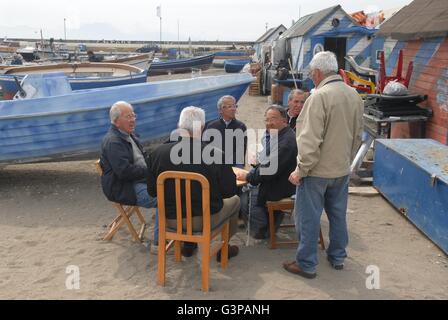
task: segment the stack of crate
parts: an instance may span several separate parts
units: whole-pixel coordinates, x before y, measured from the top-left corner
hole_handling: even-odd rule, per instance
[[[249,95],[254,96],[260,95],[261,93],[261,71],[258,71],[255,76],[256,78],[256,80],[251,83],[249,87]]]

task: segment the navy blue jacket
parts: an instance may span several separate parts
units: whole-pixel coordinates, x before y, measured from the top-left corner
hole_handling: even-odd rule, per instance
[[[116,126],[112,125],[103,140],[102,145],[102,153],[100,159],[100,163],[103,170],[103,175],[101,178],[102,188],[106,197],[111,201],[127,205],[135,205],[137,201],[133,185],[137,182],[146,183],[147,169],[140,166],[134,165],[134,161],[132,144],[126,140],[126,136],[118,130]],[[136,136],[131,133],[131,137],[142,152],[146,160],[146,155],[141,144]]]
[[[247,138],[246,134],[247,128],[245,124],[237,119],[233,119],[227,127],[222,117],[220,118],[209,122],[205,124],[204,133],[204,141],[208,141],[211,140],[212,145],[222,150],[226,157],[223,161],[223,163],[228,164],[235,166],[240,165],[240,166],[244,165],[247,147]],[[243,141],[237,141],[236,137],[233,137],[232,145],[233,147],[232,152],[228,152],[225,148],[226,141],[225,136],[225,131],[226,129],[234,131],[238,129],[242,130],[244,134]],[[218,130],[221,134],[222,140],[222,145],[219,145],[211,139],[208,138],[206,134],[207,129],[214,129]],[[238,144],[240,144],[243,143],[244,150],[242,155],[244,159],[237,159],[237,150]]]
[[[278,170],[272,175],[262,175],[260,171],[260,166],[251,169],[247,176],[247,181],[253,185],[259,185],[259,189],[257,201],[257,206],[265,206],[266,201],[277,201],[295,194],[296,186],[290,183],[288,179],[291,173],[296,169],[297,163],[297,151],[298,153],[295,132],[288,126],[279,131],[278,136]],[[270,162],[264,165],[264,166],[269,167]]]

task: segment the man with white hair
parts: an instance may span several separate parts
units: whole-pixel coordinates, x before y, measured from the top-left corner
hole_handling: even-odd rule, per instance
[[[295,211],[296,228],[299,238],[299,243],[295,261],[285,262],[282,266],[289,272],[308,278],[316,278],[317,256],[317,240],[319,236],[321,214],[324,208],[329,220],[329,246],[327,250],[327,258],[334,269],[339,270],[343,269],[348,241],[348,235],[346,219],[350,165],[361,143],[363,124],[363,102],[356,90],[346,85],[337,73],[338,67],[336,57],[333,52],[325,51],[315,55],[310,64],[310,75],[316,87],[314,93],[307,99],[303,109],[297,120],[297,130],[296,134],[298,150],[297,167],[295,171],[291,173],[289,180],[297,186]]]
[[[156,198],[157,194],[156,178],[165,171],[183,171],[199,173],[206,177],[210,185],[210,197],[211,229],[230,218],[230,238],[237,232],[238,215],[241,201],[237,195],[236,178],[231,165],[209,160],[215,155],[217,160],[222,157],[221,150],[209,146],[202,141],[202,133],[205,123],[205,112],[200,108],[191,106],[183,109],[179,119],[178,128],[169,141],[161,145],[152,152],[149,158],[149,166],[148,189],[150,195]],[[198,184],[193,183],[191,187],[192,203],[193,231],[202,231],[202,212],[201,189]],[[165,187],[166,215],[168,227],[176,228],[176,198],[173,183],[167,183]],[[188,257],[194,253],[195,245],[185,242],[182,251],[183,256]],[[230,258],[237,255],[239,250],[237,246],[229,246],[228,254]],[[220,251],[216,259],[220,262]],[[186,226],[186,219],[182,219],[185,226]],[[182,208],[186,209],[183,203]]]
[[[219,119],[213,120],[207,123],[205,127],[203,136],[205,141],[213,140],[208,136],[209,129],[216,129],[220,134],[220,143],[213,141],[211,143],[218,148],[225,152],[226,158],[222,160],[224,163],[243,168],[245,163],[245,157],[247,146],[247,139],[246,134],[247,128],[245,124],[236,118],[237,108],[238,108],[236,100],[232,95],[225,95],[220,98],[217,103],[218,111],[220,115]]]
[[[111,122],[111,126],[102,143],[100,162],[103,172],[101,179],[103,192],[109,200],[122,204],[129,205],[135,205],[147,208],[153,208],[157,206],[157,199],[149,196],[146,181],[148,171],[146,161],[147,156],[139,140],[134,133],[136,126],[136,116],[131,105],[124,101],[117,101],[111,108],[109,113]],[[158,238],[158,229],[156,224],[155,231],[155,238]]]

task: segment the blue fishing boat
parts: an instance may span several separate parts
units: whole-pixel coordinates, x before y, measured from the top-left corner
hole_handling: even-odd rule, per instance
[[[182,59],[152,62],[148,71],[148,75],[160,75],[172,73],[181,73],[190,72],[194,69],[198,69],[205,70],[209,69],[212,63],[214,58],[214,54],[190,58],[186,58]]]
[[[121,100],[131,103],[138,118],[136,131],[145,145],[153,144],[168,136],[176,127],[181,110],[188,106],[197,106],[205,109],[207,121],[218,117],[217,102],[222,95],[232,95],[238,100],[244,93],[249,85],[254,79],[249,73],[242,74],[202,77],[189,79],[153,82],[87,90],[72,91],[66,77],[62,74],[44,75],[48,83],[39,87],[35,84],[31,84],[41,91],[40,98],[0,101],[0,164],[22,163],[86,159],[93,159],[99,155],[101,141],[110,126],[109,110],[112,104]]]
[[[251,62],[251,60],[247,60],[249,59],[245,60],[225,60],[224,64],[224,68],[227,73],[237,73],[241,71],[245,65]]]
[[[19,89],[19,87],[15,79],[16,77],[19,82],[23,80],[26,75],[57,72],[62,72],[66,74],[69,82],[73,90],[78,90],[98,88],[147,82],[147,71],[127,64],[111,63],[92,63],[86,62],[84,63],[68,63],[40,65],[13,67],[6,70],[4,74],[0,74],[0,87],[2,87],[5,100],[12,99]]]

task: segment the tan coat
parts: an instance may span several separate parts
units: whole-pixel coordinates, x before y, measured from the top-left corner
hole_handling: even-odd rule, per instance
[[[296,136],[298,148],[297,168],[300,179],[307,176],[326,178],[337,178],[349,174],[350,165],[361,143],[363,128],[363,102],[357,91],[341,81],[327,83],[333,80],[342,79],[338,74],[328,77],[322,81],[311,96],[307,99],[303,109],[297,120]]]

